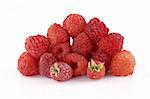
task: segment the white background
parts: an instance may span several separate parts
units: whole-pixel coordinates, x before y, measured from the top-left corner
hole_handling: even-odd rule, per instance
[[[86,0],[0,0],[0,99],[59,99],[81,99],[82,98],[101,99],[150,99],[150,67],[149,63],[150,49],[150,10],[150,5],[149,0]],[[24,42],[26,37],[40,33],[46,35],[47,30],[50,25],[55,22],[62,24],[63,19],[70,13],[78,13],[84,16],[88,22],[92,17],[97,17],[105,23],[109,28],[111,32],[118,32],[122,34],[125,38],[124,49],[130,50],[135,56],[137,65],[136,65],[134,74],[132,76],[124,77],[117,77],[107,76],[99,80],[95,81],[90,80],[86,77],[79,77],[62,83],[38,76],[34,77],[25,77],[20,74],[17,69],[17,60],[20,54],[25,51],[24,46]]]

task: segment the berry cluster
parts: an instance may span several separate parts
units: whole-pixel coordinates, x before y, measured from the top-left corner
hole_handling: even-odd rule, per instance
[[[26,39],[25,43],[25,47],[27,51],[22,53],[18,60],[18,69],[20,73],[26,76],[31,76],[40,74],[41,75],[59,81],[64,81],[76,76],[86,75],[92,79],[100,79],[105,75],[109,73],[115,76],[126,76],[132,74],[134,69],[135,64],[135,60],[133,55],[129,51],[123,50],[122,51],[124,38],[121,34],[117,33],[109,33],[108,27],[101,21],[97,18],[93,18],[87,23],[81,15],[77,14],[71,14],[63,21],[63,25],[57,24],[55,23],[51,25],[47,32],[47,36],[39,35],[31,36]],[[72,38],[73,42],[69,39]]]

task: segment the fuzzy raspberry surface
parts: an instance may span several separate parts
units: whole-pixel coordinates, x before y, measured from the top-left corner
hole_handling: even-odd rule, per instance
[[[58,44],[52,48],[52,51],[55,56],[57,59],[58,60],[60,61],[63,60],[64,56],[67,54],[71,52],[71,48],[68,42],[64,42],[66,43],[62,43]]]
[[[55,45],[69,41],[69,35],[66,30],[62,28],[60,24],[53,23],[55,24],[51,25],[49,29],[48,28],[47,36],[52,46],[56,46]]]
[[[76,36],[83,31],[84,31],[84,29],[86,25],[86,21],[85,20],[81,15],[77,14],[70,14],[70,16],[69,14],[65,20],[64,20],[63,24],[63,28],[67,30],[71,37],[75,37]]]
[[[123,44],[124,38],[121,34],[117,33],[110,33],[109,35],[103,38],[102,39],[99,43],[98,45],[99,49],[100,49],[104,52],[110,55],[113,55],[120,51],[121,51],[122,47],[123,49]]]
[[[81,33],[77,36],[74,38],[72,47],[72,51],[80,54],[84,56],[86,56],[91,52],[92,48],[92,44],[87,35],[85,35],[87,34],[83,32]]]
[[[45,36],[41,35],[34,35],[36,36],[31,36],[26,39],[25,46],[26,49],[34,58],[39,59],[41,55],[45,53],[46,52],[48,52],[50,44],[48,40]]]
[[[134,69],[136,62],[135,64],[135,59],[131,52],[127,51],[128,50],[124,50],[117,53],[117,54],[112,57],[112,59],[110,67],[110,72],[112,75],[119,76],[124,76],[131,75],[133,73]]]
[[[18,61],[18,67],[17,67],[21,74],[26,76],[30,76],[37,75],[39,74],[38,63],[38,61],[34,58],[27,52],[23,52],[19,58]]]
[[[84,75],[86,74],[86,70],[88,65],[88,63],[85,57],[79,54],[75,53],[71,53],[67,54],[64,58],[64,62],[68,63],[72,68],[73,70],[73,76],[77,76]]]
[[[111,61],[111,57],[113,56],[111,56],[99,49],[98,49],[94,51],[93,50],[91,57],[93,60],[97,61],[104,62],[104,66],[106,67],[106,70],[109,70],[110,63]]]
[[[92,58],[91,60],[88,64],[87,72],[87,76],[91,79],[101,79],[105,74],[105,68],[104,63],[103,63],[99,61],[94,61]]]
[[[71,67],[69,67],[71,66],[66,63],[62,62],[57,62],[53,64],[50,69],[50,72],[52,79],[59,81],[64,81],[68,80],[72,77],[73,73],[73,71]]]
[[[92,18],[87,24],[84,31],[86,32],[88,36],[92,43],[92,44],[96,45],[96,43],[100,41],[100,39],[108,35],[109,30],[104,23],[97,18],[95,17],[96,18]]]
[[[51,78],[50,77],[50,67],[57,61],[53,54],[51,53],[45,53],[40,57],[39,64],[39,71],[40,75],[47,77]]]

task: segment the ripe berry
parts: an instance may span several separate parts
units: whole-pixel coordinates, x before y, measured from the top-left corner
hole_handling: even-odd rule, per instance
[[[39,71],[40,75],[48,77],[50,77],[50,73],[49,70],[50,72],[50,68],[56,61],[56,60],[53,54],[51,53],[45,53],[40,57],[39,66]]]
[[[77,14],[71,14],[68,16],[67,17],[64,21],[63,24],[63,28],[67,30],[70,35],[70,36],[75,37],[76,36],[83,31],[86,25],[86,21],[85,20],[81,15]]]
[[[120,35],[122,34],[116,33],[111,33],[106,37],[102,38],[98,45],[99,49],[100,49],[104,52],[110,55],[113,55],[120,51],[121,51],[121,50],[123,47],[123,40],[124,40],[123,36]]]
[[[87,74],[88,77],[92,79],[98,79],[102,78],[105,74],[105,68],[104,63],[103,63],[99,61],[95,61],[91,59],[91,62],[88,63]]]
[[[63,60],[64,56],[70,52],[71,52],[71,50],[70,46],[68,42],[64,42],[66,43],[62,43],[58,44],[52,48],[52,51],[55,56],[57,59],[58,60]]]
[[[86,33],[83,32],[79,34],[79,35],[74,38],[72,48],[73,52],[79,53],[80,54],[84,56],[86,56],[90,53],[92,49],[92,45],[91,42],[86,34]]]
[[[96,45],[97,41],[98,43],[100,39],[108,35],[109,30],[103,22],[101,22],[98,18],[94,18],[90,20],[87,24],[85,28],[85,31],[87,34],[92,43],[92,44]]]
[[[72,77],[73,73],[73,71],[71,67],[67,64],[63,62],[56,62],[58,63],[54,63],[50,68],[50,72],[52,79],[59,81],[63,81],[68,80]]]
[[[52,24],[48,30],[47,36],[52,46],[55,46],[56,44],[63,43],[67,41],[69,41],[69,36],[66,30],[65,30],[58,24],[54,23],[53,26]]]
[[[86,70],[88,65],[88,63],[85,57],[79,54],[75,53],[71,53],[67,54],[64,58],[64,62],[68,63],[72,68],[73,70],[73,76],[77,76],[84,75],[86,74]]]
[[[91,57],[93,60],[103,62],[107,72],[109,69],[110,64],[111,60],[111,57],[113,56],[111,56],[99,49],[96,50],[92,52],[91,53]]]
[[[18,60],[18,69],[20,72],[22,74],[26,76],[31,76],[39,74],[38,65],[38,61],[31,56],[28,52],[23,52],[25,53],[22,53]]]
[[[126,76],[132,74],[136,63],[135,62],[134,56],[131,54],[131,52],[124,50],[117,53],[117,54],[112,57],[112,59],[110,67],[110,73],[115,76]]]
[[[26,39],[25,46],[26,49],[34,58],[39,59],[42,54],[46,52],[48,52],[48,51],[50,44],[48,40],[45,36],[41,35],[34,35],[36,36],[31,36]]]

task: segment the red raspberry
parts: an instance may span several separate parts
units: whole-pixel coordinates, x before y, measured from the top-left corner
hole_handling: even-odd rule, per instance
[[[71,67],[67,64],[63,62],[58,62],[56,63],[55,63],[51,66],[50,71],[50,72],[52,79],[59,81],[63,81],[68,80],[72,77],[73,73],[73,71]]]
[[[85,31],[89,37],[89,38],[94,45],[96,45],[97,41],[98,43],[100,39],[108,35],[109,30],[103,22],[101,22],[98,18],[94,18],[90,20],[86,26]]]
[[[109,68],[111,60],[111,56],[106,53],[105,54],[102,50],[98,49],[92,52],[91,53],[91,58],[95,61],[105,62],[104,63],[104,67],[105,65],[107,72],[109,69]]]
[[[65,30],[58,24],[54,23],[53,26],[52,24],[48,30],[47,36],[52,46],[57,45],[55,44],[63,43],[67,41],[69,41],[69,36],[66,30]]]
[[[86,74],[86,70],[88,65],[88,63],[86,59],[87,58],[83,58],[85,57],[81,55],[76,53],[71,53],[67,54],[64,58],[64,61],[69,64],[72,68],[74,72],[73,71],[73,76],[77,76],[84,75]]]
[[[35,36],[31,36],[26,39],[25,46],[26,49],[34,58],[39,59],[42,54],[48,51],[50,44],[48,40],[45,36],[41,35],[37,35]]]
[[[50,73],[49,70],[50,72],[50,68],[56,61],[56,60],[53,54],[51,53],[45,53],[40,57],[39,66],[39,71],[40,75],[48,77],[50,77]]]
[[[91,62],[88,63],[87,74],[88,77],[92,79],[98,79],[102,78],[105,74],[105,68],[104,63],[103,63],[99,61],[95,61],[91,59]]]
[[[66,29],[70,35],[70,36],[75,37],[76,36],[83,31],[86,25],[86,21],[85,20],[81,15],[77,14],[71,14],[68,16],[67,17],[64,21],[63,24],[64,29]]]
[[[120,35],[122,34],[116,33],[111,33],[106,37],[105,37],[102,39],[101,40],[98,45],[100,49],[104,52],[110,54],[108,55],[113,55],[120,51],[121,51],[121,50],[123,46],[123,40],[124,40],[123,36]]]
[[[131,52],[124,50],[122,51],[121,51],[116,54],[112,57],[112,59],[110,67],[110,73],[115,76],[124,76],[131,75],[133,73],[134,69],[136,62],[135,64],[135,59]]]
[[[58,60],[63,60],[64,56],[70,52],[71,50],[70,46],[68,42],[64,42],[66,43],[61,43],[53,47],[52,50],[53,53]]]
[[[18,60],[18,69],[20,72],[22,74],[26,76],[30,76],[39,74],[38,65],[38,61],[31,56],[28,52],[23,52],[25,53],[22,53]]]
[[[90,52],[92,50],[92,46],[91,42],[88,37],[83,31],[82,33],[81,33],[77,36],[75,37],[73,43],[72,48],[73,52],[79,53],[80,54],[84,56],[87,56]]]

